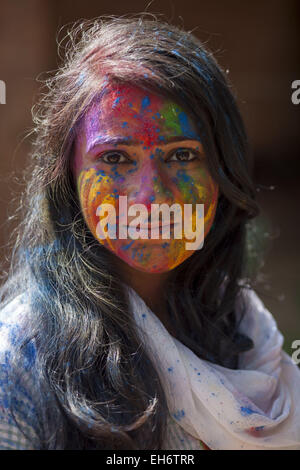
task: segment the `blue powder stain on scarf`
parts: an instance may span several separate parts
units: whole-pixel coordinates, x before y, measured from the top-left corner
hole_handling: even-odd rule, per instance
[[[11,325],[9,331],[9,338],[11,345],[16,345],[19,343],[20,339],[19,335],[20,331],[20,327],[19,329],[18,325]]]
[[[185,413],[183,409],[182,410],[178,410],[176,414],[175,412],[173,415],[175,419],[180,421],[182,418],[183,417],[185,416]]]
[[[124,121],[122,124],[122,128],[128,127],[128,122]]]
[[[257,412],[248,407],[241,407],[240,410],[241,410],[241,414],[244,416],[250,415],[254,413],[255,413]]]
[[[36,358],[36,350],[34,344],[31,342],[29,342],[24,349],[24,360],[23,365],[25,370],[27,371],[31,369],[35,362]]]
[[[174,371],[173,367],[169,367],[168,370],[168,372],[173,372]]]
[[[141,315],[143,316],[141,317],[146,318],[147,315],[145,313]]]

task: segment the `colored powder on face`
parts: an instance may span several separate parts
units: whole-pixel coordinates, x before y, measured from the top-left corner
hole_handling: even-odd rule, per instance
[[[177,177],[182,180],[182,181],[188,183],[186,182],[191,182],[191,178],[192,179],[190,175],[186,174],[187,173],[183,170],[178,170],[177,173]]]
[[[173,105],[169,103],[162,108],[161,115],[165,120],[165,126],[170,129],[174,131],[176,135],[180,135],[181,133],[181,129],[178,117],[178,114],[175,109],[174,105]]]
[[[131,247],[134,242],[134,241],[133,239],[130,243],[121,247],[122,249],[122,250],[126,251]]]
[[[191,194],[193,186],[192,181],[193,183],[193,180],[191,176],[187,174],[184,170],[178,170],[176,175],[177,177],[178,187],[181,193],[185,199]]]
[[[112,104],[112,108],[115,108],[116,106],[120,101],[120,97],[117,97],[114,101],[113,106]]]
[[[148,96],[145,96],[142,100],[141,111],[145,111],[145,110],[150,104],[150,100]]]
[[[193,129],[186,113],[184,112],[180,112],[178,116],[179,121],[182,133],[184,135],[188,137],[194,138],[199,141],[199,137],[198,137],[196,132]]]

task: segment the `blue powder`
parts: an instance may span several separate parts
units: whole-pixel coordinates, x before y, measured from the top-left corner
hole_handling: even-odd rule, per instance
[[[120,97],[119,97],[117,98],[116,98],[112,106],[113,109],[120,101]]]
[[[125,251],[129,249],[132,245],[134,241],[133,239],[128,245],[122,246],[122,250],[126,250]]]
[[[180,421],[182,418],[183,417],[185,416],[185,413],[183,409],[182,410],[178,410],[177,413],[175,413],[173,414],[174,418]]]
[[[150,100],[148,96],[145,96],[142,101],[142,111],[144,111],[150,104]]]
[[[36,356],[36,350],[33,343],[31,342],[29,342],[24,349],[24,363],[23,361],[24,369],[27,371],[32,367],[35,362]]]
[[[198,135],[194,132],[190,125],[187,114],[183,111],[179,113],[178,117],[180,125],[183,135],[193,138],[198,139]]]
[[[185,182],[190,182],[191,178],[191,176],[187,174],[186,173],[184,170],[178,170],[176,176],[181,179]]]
[[[255,412],[255,411],[248,407],[241,407],[240,410],[241,410],[241,414],[244,416],[250,415],[257,412]]]
[[[96,173],[97,177],[98,176],[100,175],[105,176],[105,171],[101,170],[98,170]]]

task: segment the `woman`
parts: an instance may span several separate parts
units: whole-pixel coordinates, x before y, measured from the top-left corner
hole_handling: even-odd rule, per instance
[[[35,135],[27,188],[20,206],[21,221],[18,228],[9,277],[2,289],[1,407],[1,448],[68,449],[212,449],[300,448],[299,408],[295,404],[295,392],[300,382],[299,371],[282,349],[282,338],[273,319],[243,280],[247,277],[247,222],[258,214],[247,139],[242,120],[224,74],[212,56],[194,36],[169,24],[142,17],[136,18],[117,18],[81,23],[71,31],[64,64],[47,84],[48,90],[34,109]],[[188,250],[189,231],[180,238],[175,236],[175,213],[170,221],[168,238],[152,238],[152,228],[162,235],[164,223],[158,219],[149,229],[150,209],[158,204],[193,207],[187,218],[192,234],[200,233],[203,244]],[[140,238],[131,237],[137,213],[130,209],[141,207]],[[202,226],[197,230],[197,204],[203,208]],[[115,209],[116,218],[105,216],[105,210]],[[126,201],[125,212],[117,204]]]

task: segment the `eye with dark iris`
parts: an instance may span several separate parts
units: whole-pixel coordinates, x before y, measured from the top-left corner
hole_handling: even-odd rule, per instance
[[[182,162],[195,160],[197,157],[197,152],[191,149],[177,149],[174,153],[173,151],[171,158],[168,159],[168,161],[177,161]]]
[[[109,152],[101,156],[101,159],[106,163],[110,164],[125,163],[130,161],[122,154],[122,153],[114,151],[110,152]]]

